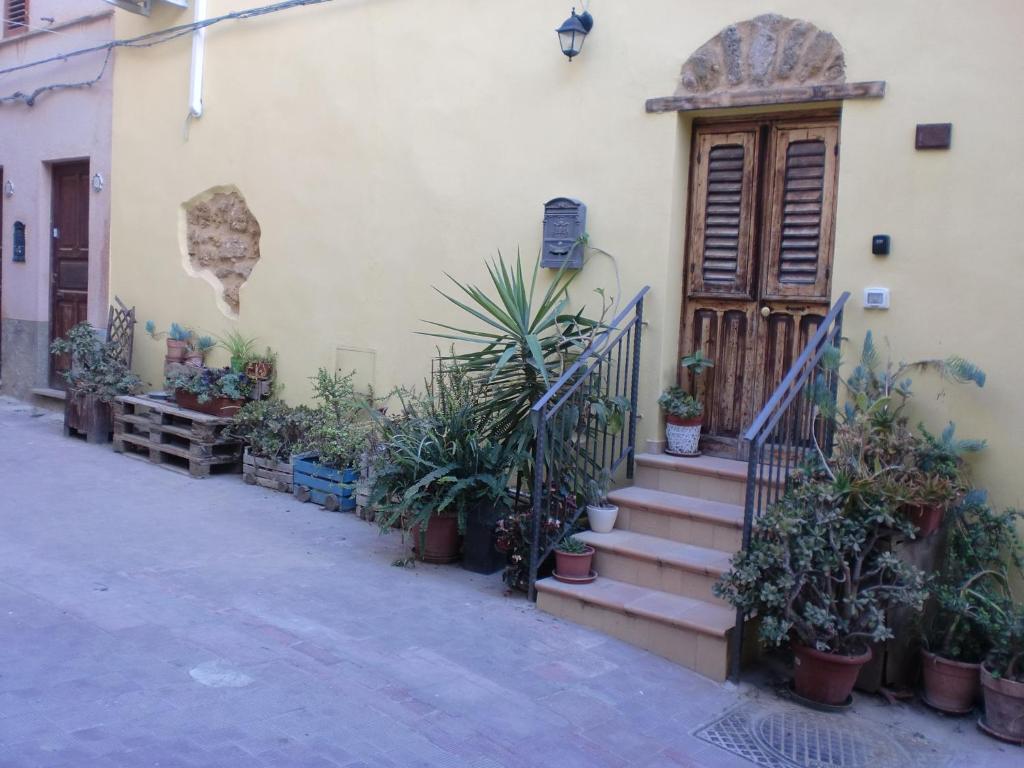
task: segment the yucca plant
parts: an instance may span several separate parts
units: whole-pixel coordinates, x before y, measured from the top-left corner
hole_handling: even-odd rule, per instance
[[[486,391],[475,406],[478,412],[506,442],[517,441],[523,448],[533,435],[527,429],[530,409],[585,350],[604,326],[603,321],[587,319],[581,311],[570,313],[568,290],[577,273],[560,270],[540,295],[538,289],[539,259],[528,279],[524,274],[521,256],[509,265],[500,254],[487,265],[491,291],[459,281],[447,274],[460,293],[455,295],[436,288],[441,295],[481,324],[473,329],[436,322],[429,323],[439,329],[424,334],[471,347],[466,351],[450,354],[449,359],[461,365],[468,374],[479,377]]]

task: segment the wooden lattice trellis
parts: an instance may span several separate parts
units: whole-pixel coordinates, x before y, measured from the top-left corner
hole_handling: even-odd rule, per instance
[[[121,357],[130,369],[132,363],[134,330],[136,319],[135,307],[128,308],[119,298],[115,296],[116,305],[111,305],[109,309],[107,329],[107,341],[117,347]]]

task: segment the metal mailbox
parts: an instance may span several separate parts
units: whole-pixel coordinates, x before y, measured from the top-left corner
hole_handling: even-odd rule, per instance
[[[561,269],[559,268],[580,269],[583,265],[583,241],[586,231],[586,205],[579,200],[563,197],[549,200],[545,205],[541,267]]]

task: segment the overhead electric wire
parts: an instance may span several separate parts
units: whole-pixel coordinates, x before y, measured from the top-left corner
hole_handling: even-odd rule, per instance
[[[98,75],[94,79],[72,83],[55,83],[37,88],[30,94],[19,91],[0,98],[0,104],[11,101],[23,101],[31,107],[40,94],[51,91],[91,86],[100,80],[105,73],[113,50],[117,48],[145,48],[168,42],[196,31],[225,21],[249,19],[297,7],[324,4],[335,0],[285,0],[272,4],[227,13],[200,21],[183,24],[131,38],[109,41],[92,46],[58,54],[0,70],[2,76],[51,63],[65,61],[75,57],[105,51],[107,55]]]

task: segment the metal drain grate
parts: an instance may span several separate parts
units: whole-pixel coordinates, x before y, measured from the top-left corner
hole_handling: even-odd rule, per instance
[[[913,753],[903,749],[894,736],[862,722],[854,723],[840,715],[820,714],[779,702],[765,705],[746,703],[732,709],[713,721],[697,729],[694,735],[703,740],[765,768],[911,768],[922,765]]]

